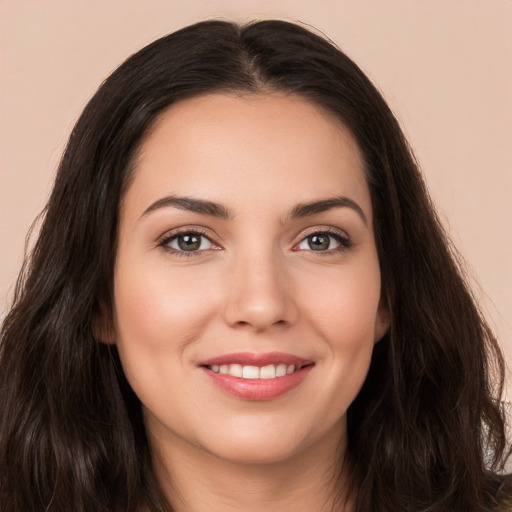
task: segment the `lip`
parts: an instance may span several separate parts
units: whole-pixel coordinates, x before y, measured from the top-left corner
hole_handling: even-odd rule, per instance
[[[280,397],[297,387],[306,379],[314,365],[314,362],[294,355],[276,352],[262,354],[252,353],[236,353],[219,356],[201,362],[199,366],[212,383],[228,394],[240,399],[256,401],[272,400]],[[281,364],[294,365],[300,368],[292,373],[284,376],[271,379],[246,379],[212,371],[207,367],[221,364],[238,364],[248,366],[265,366],[271,364]]]
[[[198,366],[207,366],[227,364],[236,364],[258,366],[263,366],[271,364],[282,364],[299,366],[301,367],[313,364],[313,361],[302,358],[291,354],[278,352],[259,353],[242,352],[238,353],[227,354],[219,356],[200,362]]]

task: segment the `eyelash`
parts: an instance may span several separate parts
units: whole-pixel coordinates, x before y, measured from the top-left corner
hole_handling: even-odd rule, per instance
[[[169,235],[164,237],[157,245],[166,251],[167,251],[180,257],[192,257],[197,255],[199,253],[204,252],[207,250],[195,251],[177,250],[169,246],[169,244],[180,236],[187,235],[197,236],[198,237],[207,239],[210,243],[216,247],[220,247],[212,241],[210,236],[207,235],[203,230],[196,228],[192,229],[184,229],[176,231]],[[219,250],[217,249],[206,249],[209,250]]]
[[[345,251],[353,247],[353,243],[349,236],[343,231],[333,228],[328,228],[324,229],[314,229],[304,235],[299,242],[293,247],[297,247],[309,238],[315,235],[320,236],[326,236],[335,239],[339,246],[333,249],[315,251],[312,249],[308,250],[322,256],[326,256]],[[293,249],[299,251],[301,249]]]
[[[195,256],[199,253],[211,250],[218,250],[219,246],[212,241],[211,237],[206,234],[202,229],[195,228],[193,229],[184,229],[176,231],[160,240],[157,246],[167,251],[182,257],[191,257]],[[339,246],[333,249],[321,250],[315,251],[311,248],[309,252],[314,252],[320,255],[327,255],[342,252],[350,249],[353,245],[352,240],[342,231],[332,228],[313,230],[305,234],[297,244],[295,244],[293,250],[298,252],[302,250],[296,248],[310,237],[314,235],[325,236],[335,239]],[[168,245],[179,237],[185,235],[191,235],[207,239],[217,249],[208,249],[187,251],[174,249]]]

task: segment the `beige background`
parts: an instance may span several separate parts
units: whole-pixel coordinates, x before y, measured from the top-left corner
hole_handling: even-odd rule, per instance
[[[273,17],[302,21],[317,27],[343,48],[378,85],[399,118],[421,164],[440,214],[456,245],[467,260],[471,277],[480,284],[474,290],[497,332],[510,364],[512,360],[512,137],[512,0],[307,0],[230,0],[185,2],[156,0],[0,0],[0,311],[3,318],[23,256],[25,234],[38,212],[43,208],[63,146],[77,116],[102,80],[126,57],[154,39],[183,26],[212,16],[240,20]]]

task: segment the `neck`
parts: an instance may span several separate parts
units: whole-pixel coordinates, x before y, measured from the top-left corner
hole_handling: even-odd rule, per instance
[[[181,438],[170,436],[165,443],[153,443],[149,434],[154,456],[156,476],[175,512],[229,512],[234,511],[259,512],[263,510],[318,512],[348,512],[352,509],[346,502],[346,494],[343,490],[343,479],[342,462],[346,444],[339,439],[347,440],[344,428],[341,436],[339,427],[319,441],[284,460],[243,464],[223,459],[190,444]]]

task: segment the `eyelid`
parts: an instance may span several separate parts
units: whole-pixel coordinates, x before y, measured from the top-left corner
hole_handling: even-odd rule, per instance
[[[180,255],[191,256],[210,251],[215,250],[223,249],[222,244],[218,242],[218,237],[211,234],[208,230],[203,227],[186,225],[175,228],[168,231],[158,238],[156,245],[169,252]],[[345,250],[355,245],[353,241],[346,231],[332,226],[313,226],[302,232],[292,247],[292,251],[301,251],[304,249],[297,249],[298,245],[311,235],[318,234],[324,234],[335,237],[340,243],[340,247],[323,251],[318,251],[318,253],[330,253]],[[179,235],[186,233],[195,234],[204,237],[214,245],[214,248],[205,249],[196,251],[183,251],[172,248],[168,245],[170,241]]]
[[[334,237],[340,242],[340,247],[323,251],[317,251],[319,255],[320,253],[326,254],[345,250],[350,248],[355,244],[346,231],[332,226],[314,226],[302,232],[297,242],[294,243],[292,251],[301,251],[304,249],[297,249],[300,243],[301,243],[310,236],[317,234],[323,234]]]
[[[191,256],[210,251],[211,250],[218,250],[223,248],[221,244],[217,241],[216,237],[212,236],[205,228],[198,226],[192,226],[189,225],[185,226],[181,226],[170,230],[158,238],[156,245],[161,248],[169,252],[180,255]],[[182,234],[195,234],[205,238],[215,247],[198,251],[182,251],[174,249],[168,245],[174,238]]]
[[[348,239],[350,238],[348,234],[342,229],[331,226],[325,226],[319,225],[321,226],[315,226],[308,228],[302,232],[301,232],[300,236],[300,240],[301,240],[313,234],[322,233],[326,233],[336,235]]]

